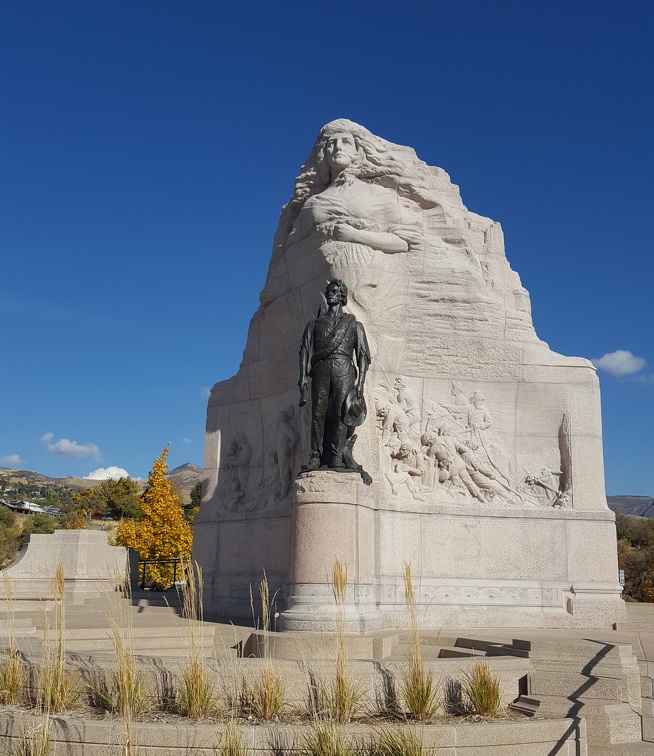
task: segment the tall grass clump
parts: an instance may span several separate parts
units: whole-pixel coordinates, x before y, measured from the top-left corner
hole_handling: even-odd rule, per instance
[[[347,665],[347,652],[345,630],[345,606],[348,576],[347,567],[337,559],[333,567],[331,584],[336,606],[336,669],[335,678],[332,683],[323,682],[319,687],[318,706],[320,716],[325,717],[339,723],[349,722],[358,712],[361,708],[363,693],[361,689],[353,683],[348,674]]]
[[[66,668],[65,645],[65,630],[66,626],[65,613],[65,585],[63,563],[58,563],[52,583],[53,601],[51,616],[47,613],[44,619],[41,664],[35,671],[36,705],[40,710],[56,713],[66,709],[79,698],[80,690],[74,677]]]
[[[192,719],[197,720],[209,714],[216,708],[217,698],[214,685],[207,672],[204,658],[203,645],[204,638],[203,627],[203,581],[201,569],[197,563],[193,564],[189,561],[184,563],[186,578],[182,588],[182,615],[187,621],[188,636],[190,644],[187,661],[181,672],[177,695],[177,706],[179,713]]]
[[[40,720],[29,729],[23,728],[15,742],[9,748],[7,752],[9,756],[50,756],[51,749],[52,729],[52,712],[47,709],[42,709]]]
[[[241,700],[241,709],[244,714],[263,720],[269,720],[277,716],[282,712],[285,702],[285,691],[283,683],[274,670],[270,640],[270,619],[272,602],[270,596],[270,590],[265,570],[259,588],[261,607],[261,621],[263,648],[263,666],[258,677],[252,682],[244,682]],[[257,626],[252,590],[250,586],[250,599],[253,616]]]
[[[6,606],[6,624],[7,640],[6,653],[0,661],[0,704],[7,705],[12,705],[19,702],[22,690],[27,678],[27,670],[17,646],[15,626],[15,608],[13,590],[9,578],[3,572],[3,578]]]
[[[107,709],[116,713],[125,721],[131,722],[133,716],[141,713],[146,710],[148,702],[147,682],[144,674],[138,670],[134,649],[133,627],[129,601],[117,594],[113,598],[109,611],[110,634],[114,653],[114,666],[109,677],[109,682],[104,691],[98,691],[99,697]]]
[[[489,664],[485,662],[476,662],[472,671],[464,675],[461,685],[464,695],[470,705],[472,712],[483,717],[492,717],[496,715],[500,705],[500,680],[492,675]]]
[[[310,730],[304,737],[304,742],[299,752],[300,756],[355,756],[361,752],[361,745],[345,732],[344,728],[340,727],[333,720],[315,721]]]
[[[423,746],[422,737],[418,737],[417,733],[407,728],[383,728],[376,732],[373,736],[368,752],[367,756],[424,756],[432,751],[432,749],[427,749]]]
[[[232,719],[225,727],[219,748],[217,753],[221,756],[250,756],[250,750],[239,734],[236,727],[235,723]]]
[[[426,670],[422,661],[416,605],[410,563],[404,563],[404,578],[406,603],[409,614],[410,624],[410,646],[408,666],[403,674],[400,685],[400,689],[409,718],[419,721],[429,720],[438,710],[437,689],[431,670]]]
[[[123,728],[120,752],[122,756],[136,756],[138,749],[133,728],[134,717],[148,709],[148,689],[146,677],[138,668],[134,650],[134,643],[129,586],[129,582],[124,580],[124,576],[115,575],[116,586],[125,586],[125,594],[117,590],[110,600],[108,614],[110,633],[114,655],[114,665],[108,677],[98,677],[91,686],[90,695],[92,703],[119,715],[122,721]]]

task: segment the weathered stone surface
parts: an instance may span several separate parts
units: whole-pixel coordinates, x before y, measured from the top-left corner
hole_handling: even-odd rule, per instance
[[[278,592],[278,604],[318,590],[317,573],[326,587],[334,557],[346,555],[353,574],[372,553],[371,575],[364,582],[388,626],[406,622],[401,567],[408,560],[421,581],[420,606],[427,623],[470,626],[484,620],[501,626],[608,627],[624,615],[617,575],[614,517],[605,504],[598,381],[590,361],[556,354],[534,334],[528,294],[507,262],[500,225],[469,211],[446,173],[419,160],[412,149],[385,142],[358,125],[342,119],[328,124],[321,132],[281,216],[260,308],[253,317],[241,367],[236,377],[215,386],[209,399],[205,453],[206,493],[196,521],[195,557],[203,567],[208,612],[249,612],[248,583],[257,583],[264,568]],[[312,482],[302,475],[289,487],[288,479],[309,456],[309,409],[297,410],[297,355],[303,328],[322,307],[326,281],[341,278],[350,290],[346,309],[365,327],[372,357],[365,388],[368,418],[357,430],[356,458],[374,479],[369,489],[355,476],[344,501],[339,482],[315,492],[321,502],[313,528],[290,513],[307,505]],[[363,509],[345,519],[330,502]],[[327,614],[305,625],[314,631],[329,625]]]

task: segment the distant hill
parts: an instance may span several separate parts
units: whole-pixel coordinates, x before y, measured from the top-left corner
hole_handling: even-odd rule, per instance
[[[184,503],[187,504],[190,502],[190,494],[191,490],[198,482],[202,482],[204,475],[203,468],[191,463],[187,463],[170,470],[166,477],[177,486],[181,492]]]
[[[628,496],[608,496],[607,501],[609,508],[613,511],[628,515],[644,517],[654,518],[654,498],[641,496]]]
[[[52,478],[39,473],[27,470],[17,470],[0,468],[0,474],[9,481],[28,483],[37,486],[44,486],[53,485],[64,486],[76,490],[98,486],[102,481],[90,480],[68,476],[63,478]]]
[[[11,486],[12,482],[29,484],[36,487],[61,486],[74,490],[98,486],[103,481],[72,477],[53,478],[28,470],[15,470],[0,468],[0,474]],[[196,465],[187,463],[170,470],[166,477],[177,486],[181,493],[184,503],[188,504],[190,500],[190,490],[203,479],[203,469]],[[147,480],[137,481],[144,490]]]

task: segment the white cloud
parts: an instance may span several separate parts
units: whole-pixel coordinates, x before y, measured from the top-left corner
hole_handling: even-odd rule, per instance
[[[598,368],[617,376],[631,375],[640,371],[646,365],[646,360],[642,358],[634,356],[629,350],[618,350],[612,353],[608,353],[600,358],[592,359],[593,364]]]
[[[63,438],[54,443],[50,443],[54,437],[54,433],[46,433],[40,438],[46,445],[48,451],[67,457],[74,458],[82,458],[89,457],[97,459],[101,459],[100,451],[97,445],[93,443],[79,444],[75,441]]]
[[[112,479],[117,480],[122,478],[129,477],[129,473],[125,469],[115,466],[111,466],[106,468],[99,468],[91,472],[82,479],[91,480],[105,480]]]
[[[211,389],[207,387],[202,387],[199,392],[199,394],[201,398],[205,399],[209,398],[211,393]]]
[[[182,439],[182,443],[187,444],[192,444],[193,442],[193,440],[189,438],[185,437],[183,438]]]
[[[12,467],[17,467],[25,464],[26,460],[24,460],[17,454],[11,454],[0,457],[0,464],[4,464],[8,465]]]

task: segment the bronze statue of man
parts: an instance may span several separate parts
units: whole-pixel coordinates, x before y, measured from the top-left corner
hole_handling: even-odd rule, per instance
[[[343,311],[343,306],[347,304],[347,287],[341,280],[335,279],[328,284],[325,293],[327,311],[308,323],[303,334],[300,350],[300,407],[307,403],[308,383],[311,376],[312,417],[311,422],[311,451],[309,461],[302,471],[329,469],[360,472],[365,482],[369,482],[369,477],[352,458],[352,447],[355,439],[354,428],[365,420],[366,408],[363,394],[365,378],[370,361],[370,353],[364,327],[354,316]]]

